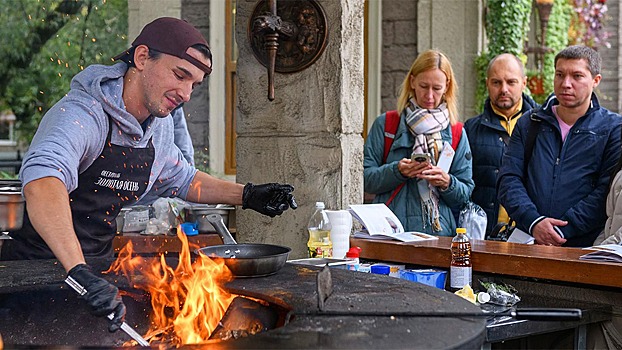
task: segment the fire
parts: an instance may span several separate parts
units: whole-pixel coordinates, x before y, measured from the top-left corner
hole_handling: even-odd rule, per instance
[[[177,236],[182,244],[177,267],[174,269],[167,264],[164,255],[157,258],[132,257],[133,247],[130,241],[120,252],[117,259],[106,272],[123,273],[135,287],[147,291],[151,296],[152,313],[150,317],[151,326],[144,338],[152,344],[161,343],[177,346],[206,342],[222,318],[235,296],[227,292],[223,287],[225,283],[233,279],[233,275],[221,259],[213,260],[201,253],[192,263],[187,239],[178,227]]]

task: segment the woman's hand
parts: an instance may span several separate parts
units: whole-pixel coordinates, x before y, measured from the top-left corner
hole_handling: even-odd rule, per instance
[[[417,177],[422,174],[425,170],[434,168],[429,162],[419,162],[406,158],[404,158],[398,162],[398,169],[404,177],[413,178]]]
[[[425,169],[421,173],[417,175],[417,178],[423,179],[428,181],[429,183],[443,191],[447,189],[451,183],[451,177],[440,168],[441,167],[429,165],[429,168]]]

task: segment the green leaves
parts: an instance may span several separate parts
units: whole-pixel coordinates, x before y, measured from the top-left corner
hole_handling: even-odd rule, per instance
[[[486,13],[486,30],[488,41],[488,46],[487,50],[478,56],[475,63],[477,71],[478,84],[476,90],[476,111],[482,111],[487,94],[485,83],[486,75],[486,70],[489,60],[501,53],[511,53],[519,57],[524,58],[524,44],[529,28],[530,16],[532,5],[532,0],[489,0],[487,4]]]
[[[523,44],[528,32],[532,2],[531,0],[489,0],[487,5],[486,24],[486,31],[488,38],[488,50],[493,57],[501,53],[511,53],[517,55],[521,55],[523,51]]]
[[[527,57],[524,53],[525,44],[530,27],[530,19],[532,8],[532,0],[489,0],[487,4],[486,21],[486,30],[488,41],[487,51],[483,53],[477,58],[475,63],[478,74],[478,84],[476,90],[476,110],[482,111],[487,94],[485,85],[486,71],[488,61],[498,54],[505,53],[511,53],[521,58],[523,62],[527,62]],[[568,45],[568,30],[573,7],[565,0],[555,0],[549,19],[545,45],[552,51],[544,55],[542,71],[544,93],[533,96],[536,101],[540,103],[553,91],[554,67],[555,54]],[[540,74],[532,72],[531,75]]]
[[[48,109],[68,92],[71,78],[88,65],[95,63],[111,64],[110,58],[127,47],[127,0],[86,0],[82,1],[68,0],[0,0],[0,20],[3,24],[0,28],[0,59],[3,63],[0,67],[0,106],[10,108],[16,116],[16,134],[20,140],[29,142],[41,118]]]
[[[544,55],[543,75],[544,87],[547,96],[553,92],[553,83],[555,71],[554,58],[557,53],[567,46],[569,41],[568,30],[572,13],[572,8],[566,0],[555,0],[549,21],[545,43],[546,46],[551,49],[551,52]]]

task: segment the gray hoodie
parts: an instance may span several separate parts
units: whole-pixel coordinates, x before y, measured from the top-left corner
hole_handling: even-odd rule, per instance
[[[174,129],[172,117],[160,118],[150,117],[151,122],[144,133],[136,118],[127,112],[122,99],[123,85],[123,78],[128,66],[122,62],[111,66],[91,65],[74,77],[71,83],[71,90],[44,115],[25,157],[20,173],[20,179],[24,186],[31,181],[50,176],[59,178],[66,186],[69,193],[78,187],[78,175],[86,170],[102,152],[109,130],[109,117],[113,120],[111,139],[113,144],[129,147],[140,148],[147,147],[151,138],[155,149],[155,158],[146,193],[150,191],[161,196],[175,196],[185,199],[190,184],[196,172],[195,168],[189,165],[178,148],[174,146]]]

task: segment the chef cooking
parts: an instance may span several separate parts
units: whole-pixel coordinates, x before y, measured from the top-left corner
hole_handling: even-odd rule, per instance
[[[46,113],[24,158],[20,173],[26,205],[22,229],[11,233],[12,240],[6,240],[2,246],[0,260],[41,259],[57,258],[71,277],[87,290],[84,298],[90,306],[93,314],[104,316],[114,313],[109,330],[118,330],[124,319],[125,309],[117,287],[94,274],[86,263],[85,257],[112,257],[112,243],[116,230],[115,218],[122,208],[133,204],[148,193],[164,197],[177,197],[191,202],[241,205],[271,217],[281,214],[289,208],[296,209],[292,185],[274,183],[244,185],[217,179],[190,166],[173,142],[173,124],[170,113],[180,104],[188,101],[192,92],[211,72],[211,55],[207,42],[198,30],[183,20],[162,17],[145,26],[130,48],[114,58],[121,61],[112,66],[94,65],[88,67],[73,78],[70,91]]]

